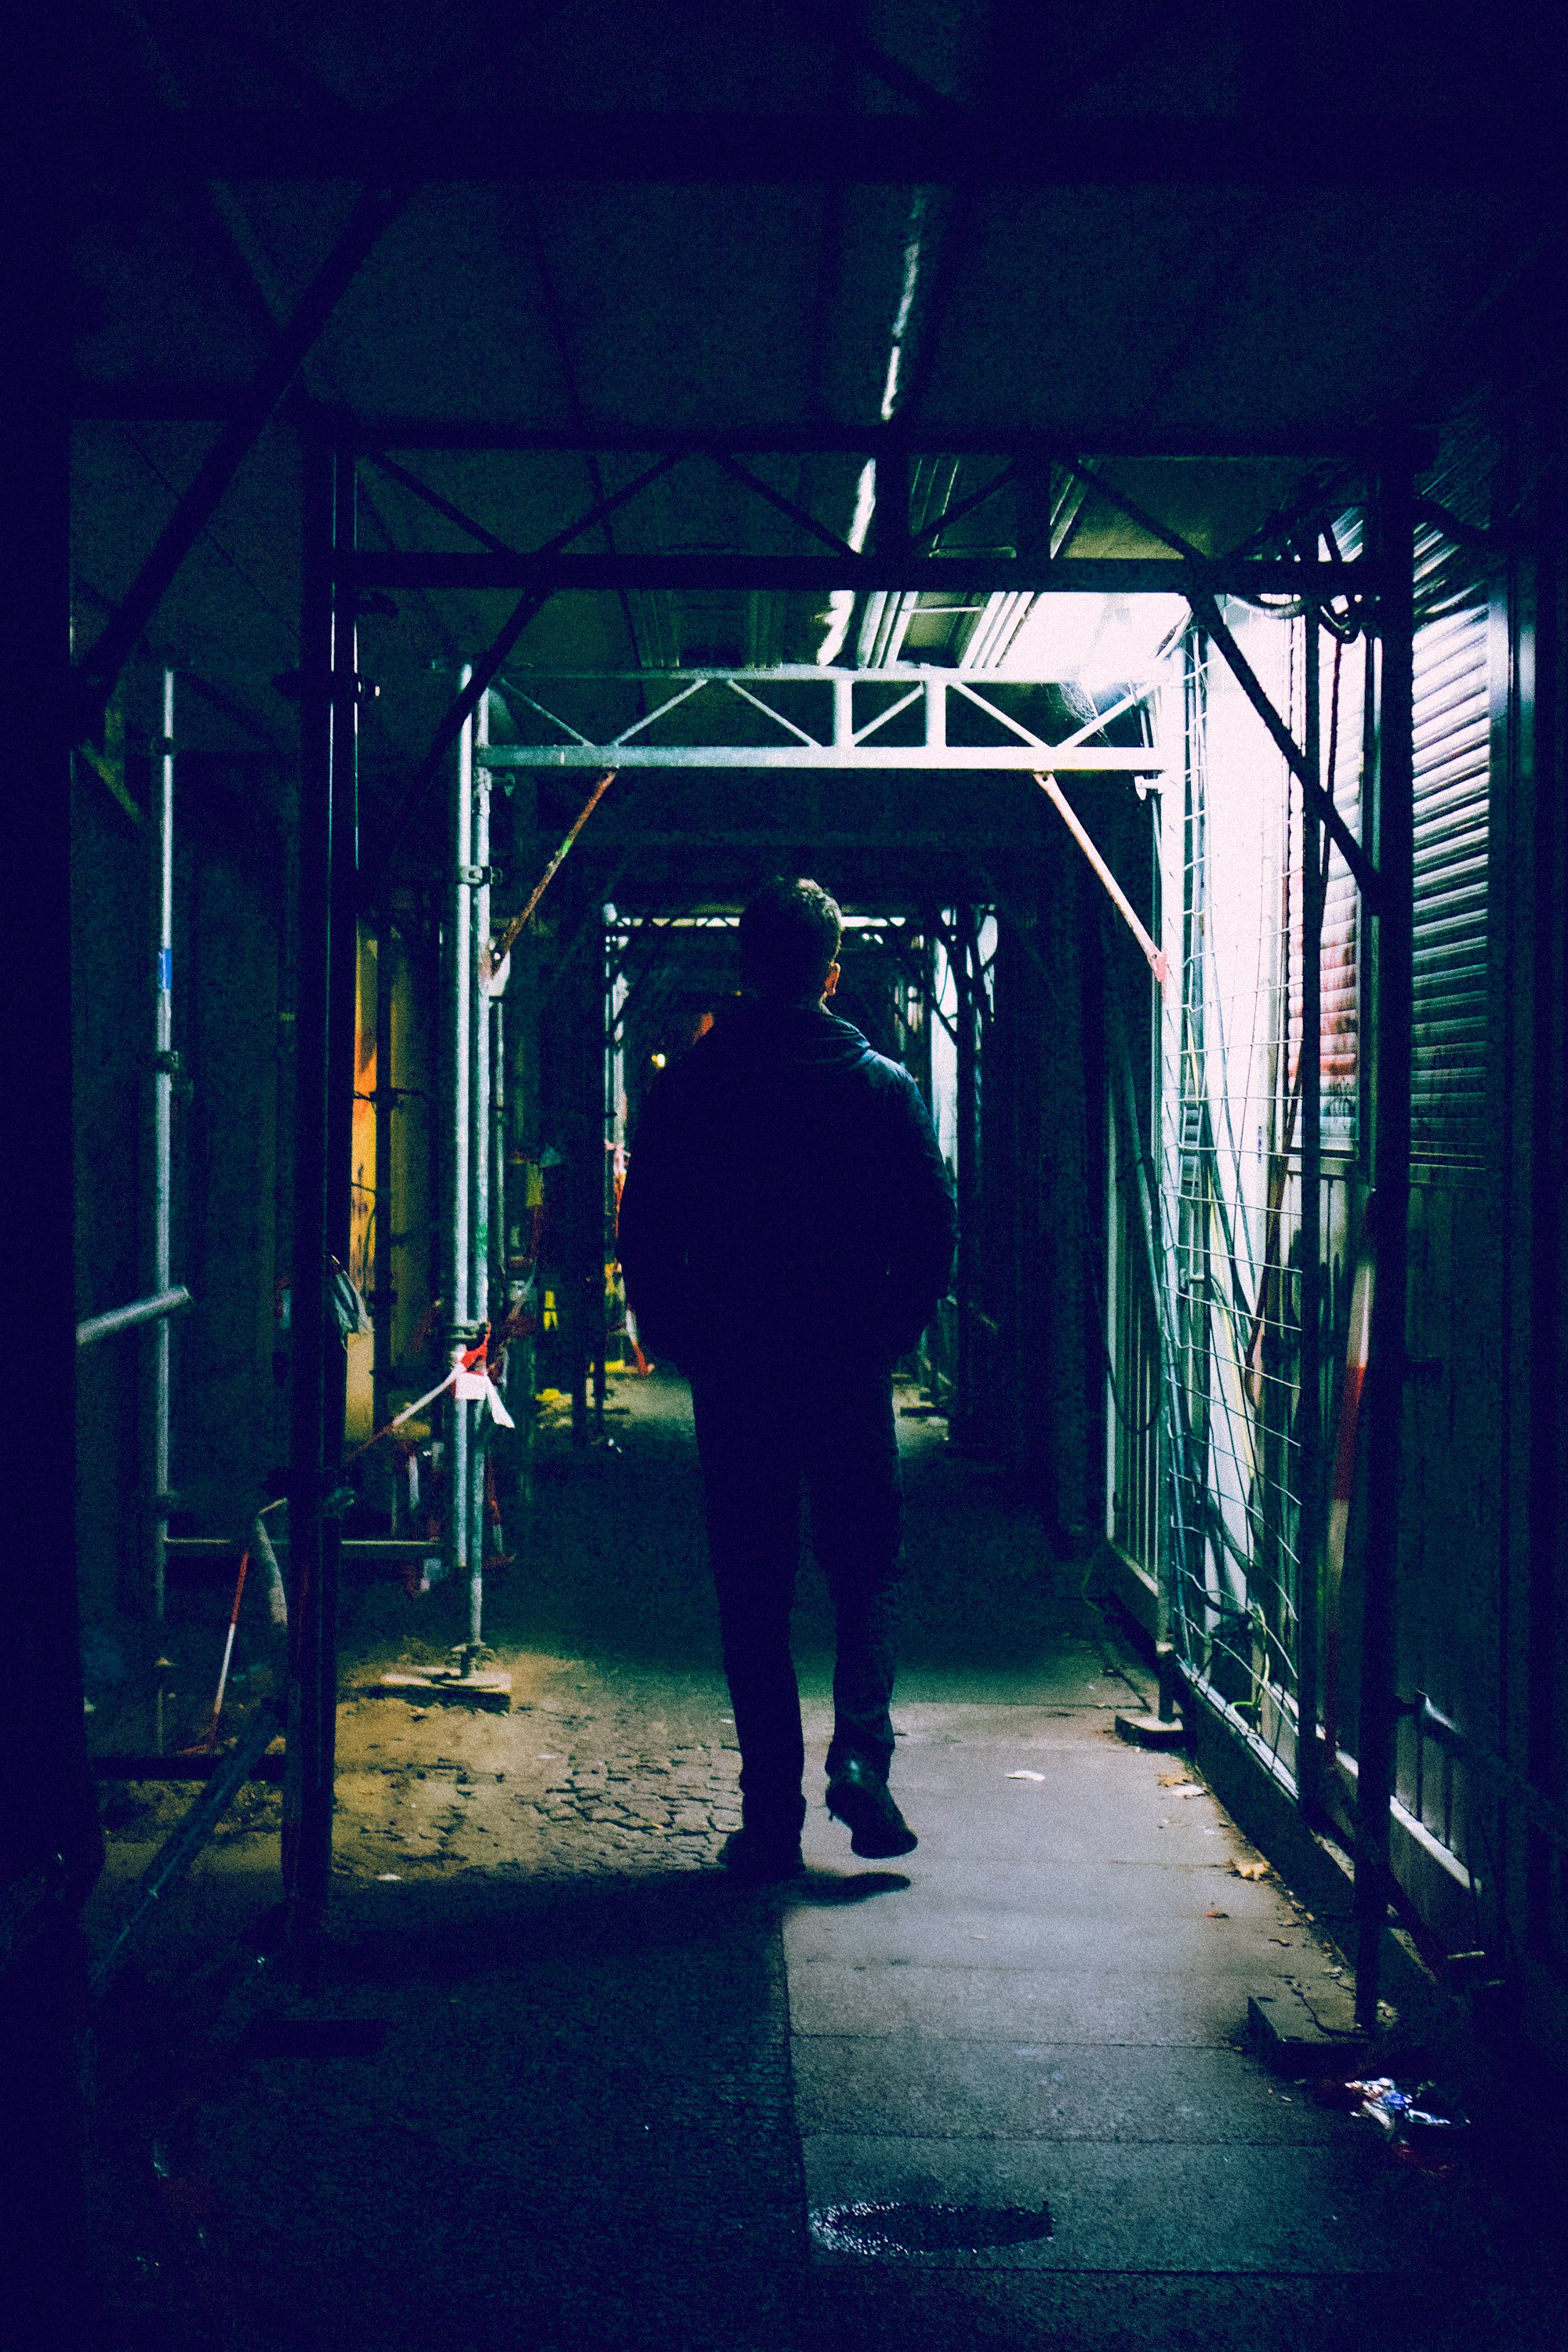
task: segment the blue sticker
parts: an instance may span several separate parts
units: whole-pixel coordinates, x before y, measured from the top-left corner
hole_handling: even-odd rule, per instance
[[[173,968],[173,948],[161,948],[157,956],[157,985],[161,992],[172,992]]]

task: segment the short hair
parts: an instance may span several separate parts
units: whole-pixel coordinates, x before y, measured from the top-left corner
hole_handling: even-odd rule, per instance
[[[740,919],[739,940],[742,985],[757,993],[783,1000],[808,1000],[821,995],[829,968],[837,959],[843,931],[839,907],[817,882],[805,877],[775,877],[762,887],[748,903]]]

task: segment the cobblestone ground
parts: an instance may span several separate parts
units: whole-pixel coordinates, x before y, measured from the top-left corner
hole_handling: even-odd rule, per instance
[[[333,1866],[342,1884],[480,1874],[506,1879],[694,1871],[715,1864],[724,1836],[739,1823],[738,1755],[721,1671],[691,1444],[689,1402],[680,1383],[616,1381],[612,1422],[620,1442],[577,1452],[563,1409],[544,1413],[536,1451],[537,1500],[527,1527],[526,1561],[487,1594],[487,1629],[513,1685],[512,1711],[499,1716],[369,1694],[383,1668],[439,1663],[462,1632],[459,1605],[447,1590],[413,1602],[395,1585],[345,1593]],[[221,1881],[253,1900],[278,1869],[280,1794],[256,1783],[243,1792],[195,1865],[189,1894],[216,1899]],[[190,1805],[189,1785],[119,1784],[103,1800],[110,1860],[97,1907],[106,1916]]]
[[[563,1406],[544,1412],[535,1449],[535,1499],[516,1565],[486,1593],[486,1629],[512,1683],[512,1712],[497,1716],[369,1693],[384,1668],[439,1663],[463,1631],[461,1597],[449,1586],[414,1601],[393,1584],[345,1592],[333,1867],[343,1885],[474,1874],[552,1878],[695,1870],[714,1865],[724,1836],[739,1823],[738,1757],[721,1672],[687,1391],[679,1381],[623,1378],[612,1383],[611,1443],[577,1450]],[[1023,1698],[1035,1696],[1036,1659],[1060,1638],[1035,1522],[999,1499],[979,1468],[953,1459],[909,1389],[900,1425],[910,1489],[910,1601],[900,1694],[905,1700],[963,1697],[974,1665],[999,1692],[1015,1675]],[[275,1896],[281,1803],[277,1790],[255,1785],[243,1793],[194,1867],[192,1898]],[[132,1783],[105,1793],[110,1863],[97,1906],[106,1916],[190,1803],[190,1787]],[[803,1576],[796,1644],[807,1703],[826,1699],[832,1616],[818,1577]],[[974,1611],[977,1580],[992,1594],[992,1612]]]
[[[714,1864],[724,1836],[739,1823],[738,1753],[717,1658],[685,1391],[679,1384],[616,1382],[618,1444],[575,1453],[563,1408],[544,1414],[536,1452],[537,1500],[530,1523],[526,1564],[487,1596],[487,1625],[512,1684],[512,1711],[503,1717],[363,1694],[394,1646],[378,1643],[368,1612],[346,1636],[344,1703],[340,1712],[336,1861],[340,1877],[371,1880],[479,1871],[500,1878],[683,1871]],[[441,1628],[432,1621],[430,1658],[440,1656]],[[638,1441],[624,1451],[631,1420]],[[419,1657],[417,1639],[402,1654]]]
[[[423,1712],[396,1698],[351,1698],[341,1713],[337,1868],[354,1877],[474,1869],[500,1874],[614,1872],[698,1867],[715,1861],[723,1837],[739,1823],[738,1751],[723,1722],[668,1724],[600,1686],[592,1705],[536,1698],[508,1716],[468,1715],[448,1706]]]
[[[341,1881],[423,1880],[474,1871],[502,1878],[693,1870],[715,1864],[724,1837],[739,1824],[738,1756],[731,1729],[721,1718],[670,1723],[599,1686],[571,1706],[545,1696],[504,1716],[477,1715],[441,1706],[424,1712],[395,1697],[348,1696],[340,1712],[334,1869]],[[106,1806],[113,1880],[139,1871],[189,1804],[189,1791],[150,1783],[124,1786]],[[281,1807],[278,1790],[252,1784],[236,1802],[195,1868],[197,1879],[229,1875],[237,1862],[275,1868]],[[541,1680],[551,1680],[550,1662],[533,1661]]]

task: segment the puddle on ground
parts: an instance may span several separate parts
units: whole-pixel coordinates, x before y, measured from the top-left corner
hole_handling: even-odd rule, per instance
[[[1053,2234],[1048,2208],[1029,2209],[889,2201],[870,2201],[833,2205],[810,2210],[809,2226],[814,2242],[826,2252],[878,2256],[978,2251],[1047,2240]]]

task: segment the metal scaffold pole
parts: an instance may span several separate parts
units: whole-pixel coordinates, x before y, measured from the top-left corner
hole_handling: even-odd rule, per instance
[[[1301,1028],[1298,1080],[1301,1109],[1299,1389],[1297,1428],[1298,1535],[1296,1675],[1297,1684],[1296,1779],[1299,1803],[1310,1817],[1320,1810],[1319,1724],[1321,1547],[1324,1522],[1322,1398],[1321,1136],[1321,943],[1326,880],[1321,854],[1321,824],[1310,793],[1302,793],[1302,866]],[[1321,776],[1321,624],[1318,608],[1309,602],[1305,624],[1304,691],[1305,695],[1304,756],[1310,773]]]
[[[168,1292],[172,1283],[172,1101],[175,1060],[173,1048],[174,833],[175,672],[167,667],[162,681],[161,739],[155,839],[156,947],[155,950],[153,1076],[153,1221],[150,1287],[154,1294]],[[156,1626],[164,1621],[167,1526],[170,1508],[170,1399],[171,1329],[167,1316],[153,1323],[148,1339],[150,1437],[147,1469],[146,1535],[152,1612]],[[162,1754],[164,1738],[163,1683],[161,1674],[154,1694],[153,1748]]]
[[[600,1117],[598,1134],[598,1212],[594,1265],[588,1271],[595,1288],[592,1324],[594,1339],[593,1385],[595,1436],[601,1441],[605,1438],[607,1395],[607,1341],[608,1310],[606,1269],[614,1257],[613,1114],[609,1098],[614,1062],[613,1049],[601,1045],[599,1053]],[[607,1036],[613,1024],[606,1016],[612,981],[613,954],[603,905],[600,910],[598,971],[600,987],[601,1036]]]
[[[966,1437],[972,1434],[976,1405],[974,1328],[977,1283],[979,1174],[979,958],[974,908],[967,904],[955,910],[953,932],[949,936],[958,953],[952,964],[957,1018],[956,1088],[957,1108],[956,1185],[959,1228],[955,1277],[956,1323],[955,1385],[952,1422]]]
[[[507,1048],[504,994],[496,996],[492,1005],[490,1162],[491,1166],[491,1216],[496,1269],[501,1279],[500,1310],[503,1315],[510,1311],[510,1300],[506,1278],[508,1260],[509,1233]]]
[[[473,771],[471,789],[472,924],[469,952],[470,1024],[469,1136],[471,1208],[468,1224],[469,1278],[468,1312],[477,1329],[489,1320],[490,1197],[490,1100],[491,1002],[489,984],[490,926],[489,839],[491,776],[481,757],[489,740],[489,698],[482,695],[472,723],[480,762]],[[465,1663],[470,1669],[481,1657],[487,1463],[487,1416],[483,1405],[470,1404],[466,1503],[468,1518],[468,1626]]]
[[[567,953],[562,1022],[566,1039],[570,1092],[564,1120],[570,1203],[567,1247],[566,1300],[572,1388],[573,1443],[583,1447],[603,1433],[601,1365],[604,1345],[605,1174],[604,1098],[604,950],[602,907],[595,903],[595,879],[579,874],[568,903],[578,919]]]
[[[342,1466],[346,1353],[333,1317],[328,1276],[331,1258],[346,1263],[350,1215],[356,937],[356,675],[352,608],[338,609],[337,566],[354,537],[352,471],[323,420],[312,419],[306,432],[300,667],[300,927],[291,1390],[289,1675],[283,1853],[285,1894],[292,1939],[308,1955],[324,1915],[331,1880],[337,1685],[337,1611],[341,1542],[336,1495]]]
[[[472,1346],[470,1228],[472,1100],[472,1002],[474,970],[473,872],[473,722],[471,715],[461,725],[454,775],[451,825],[452,880],[449,898],[447,1085],[447,1328],[449,1351]],[[473,1409],[453,1393],[449,1408],[449,1452],[446,1539],[450,1574],[465,1579],[469,1568],[469,1440]],[[465,666],[461,683],[466,688],[472,672]]]
[[[390,1414],[395,1328],[394,1303],[394,1191],[395,1118],[397,1104],[393,1066],[395,925],[390,905],[384,905],[378,919],[376,950],[374,1235],[372,1318],[374,1329],[373,1427],[383,1429]]]
[[[1378,480],[1377,521],[1384,584],[1380,603],[1381,673],[1378,706],[1374,852],[1379,877],[1375,979],[1374,1136],[1373,1139],[1375,1283],[1364,1408],[1367,1483],[1358,1731],[1355,1859],[1356,2005],[1359,2026],[1370,2032],[1377,2026],[1384,1923],[1390,1896],[1390,1831],[1395,1761],[1395,1649],[1401,1526],[1412,1083],[1414,780],[1413,710],[1415,484],[1411,466],[1391,463]]]

